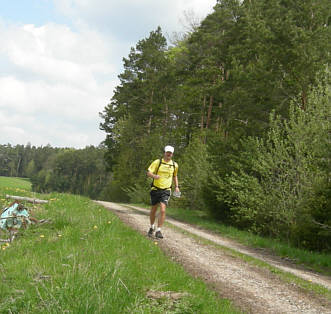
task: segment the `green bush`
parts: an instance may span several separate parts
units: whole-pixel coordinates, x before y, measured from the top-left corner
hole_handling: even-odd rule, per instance
[[[197,209],[204,209],[205,207],[203,192],[208,180],[208,176],[210,173],[210,164],[207,149],[207,145],[202,142],[200,134],[196,134],[191,140],[179,162],[179,172],[178,176],[182,194],[182,197],[176,201],[176,206],[184,208]]]
[[[146,184],[136,184],[132,187],[126,188],[124,188],[124,190],[128,196],[130,201],[130,203],[141,204],[149,204],[150,202],[150,193],[149,195],[150,189],[150,185]]]
[[[104,187],[100,194],[99,199],[106,200],[104,201],[123,202],[128,202],[129,198],[127,194],[123,189],[123,187],[121,183],[115,180],[110,180],[108,184]]]
[[[300,217],[298,218],[299,222],[295,232],[294,237],[299,246],[312,250],[324,251],[329,252],[331,251],[331,186],[330,182],[322,182],[321,184],[315,187],[314,192],[308,200],[304,207]]]
[[[219,202],[223,202],[230,207],[232,221],[238,226],[262,234],[282,238],[301,246],[317,249],[327,249],[328,244],[321,244],[321,239],[329,239],[330,222],[325,218],[330,216],[330,200],[328,184],[330,156],[330,140],[329,136],[330,128],[330,90],[318,90],[311,95],[307,105],[304,109],[295,104],[291,105],[289,119],[284,121],[278,116],[271,114],[270,119],[270,129],[265,138],[257,138],[251,137],[242,141],[243,150],[234,164],[234,171],[229,175],[215,179],[217,188],[216,195]],[[320,192],[316,192],[316,185],[321,188]]]

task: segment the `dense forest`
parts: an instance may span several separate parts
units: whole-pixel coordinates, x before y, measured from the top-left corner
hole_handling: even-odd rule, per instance
[[[102,192],[109,177],[105,167],[104,156],[105,149],[101,147],[97,147],[89,146],[84,149],[62,148],[54,148],[49,145],[42,147],[36,147],[29,144],[25,146],[21,145],[12,146],[9,144],[5,145],[0,145],[0,176],[27,177],[31,179],[32,185],[32,189],[37,192],[43,192],[45,193],[54,191],[61,192],[67,192],[84,195],[94,198],[102,197]]]
[[[205,209],[222,221],[259,234],[284,239],[298,246],[312,249],[327,250],[331,249],[330,166],[330,78],[328,67],[330,56],[330,2],[325,0],[271,0],[246,1],[225,0],[217,2],[213,12],[189,33],[169,47],[160,27],[152,31],[148,37],[139,41],[123,61],[124,69],[119,76],[120,81],[110,102],[101,114],[103,121],[100,127],[108,134],[105,141],[107,164],[113,176],[107,188],[108,195],[112,200],[137,202],[146,201],[148,186],[145,171],[149,163],[160,156],[164,145],[170,144],[175,147],[175,159],[179,164],[179,179],[183,196],[175,205],[185,208]]]
[[[164,146],[168,144],[175,146],[174,158],[179,165],[179,181],[183,195],[174,205],[187,209],[203,209],[224,223],[259,234],[284,240],[298,247],[322,251],[331,251],[330,116],[330,35],[331,7],[328,0],[295,0],[218,0],[212,12],[198,25],[192,25],[191,31],[176,37],[169,46],[160,26],[138,42],[123,60],[124,71],[119,75],[120,82],[101,115],[100,127],[107,136],[100,147],[88,147],[80,150],[60,148],[0,145],[0,175],[30,177],[35,191],[49,192],[53,191],[77,193],[112,201],[148,202],[149,181],[146,177],[146,170],[150,162],[160,157]]]

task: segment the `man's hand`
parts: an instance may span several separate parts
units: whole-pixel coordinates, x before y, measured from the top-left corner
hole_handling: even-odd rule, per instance
[[[176,186],[175,189],[174,193],[173,191],[173,196],[177,198],[178,198],[182,195],[181,194],[180,190],[178,186]]]
[[[160,178],[160,176],[153,173],[149,171],[147,172],[147,176],[152,178],[156,180]]]

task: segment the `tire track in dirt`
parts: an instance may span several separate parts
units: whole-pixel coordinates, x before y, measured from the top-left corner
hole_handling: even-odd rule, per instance
[[[173,228],[163,227],[165,238],[160,242],[160,246],[174,260],[182,264],[193,276],[201,278],[210,284],[222,297],[230,299],[233,303],[246,312],[253,313],[331,313],[331,301],[307,292],[293,284],[284,283],[274,274],[268,270],[253,266],[233,255],[229,251],[215,248],[200,241]],[[330,278],[302,270],[290,267],[290,263],[285,263],[275,257],[272,258],[245,247],[227,239],[169,218],[166,221],[181,229],[218,244],[262,260],[283,270],[302,275],[306,279],[316,282],[321,281],[325,287],[330,285]],[[138,207],[107,202],[97,201],[97,203],[111,210],[119,216],[121,220],[143,234],[147,232],[149,226],[148,211]]]

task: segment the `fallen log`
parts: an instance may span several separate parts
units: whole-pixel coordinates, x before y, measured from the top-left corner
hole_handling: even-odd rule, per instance
[[[44,204],[49,202],[46,200],[35,199],[33,198],[25,197],[10,195],[6,195],[6,198],[12,199],[20,201],[25,201],[35,204]]]

